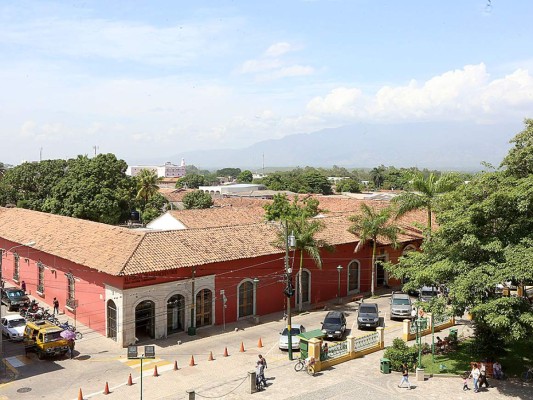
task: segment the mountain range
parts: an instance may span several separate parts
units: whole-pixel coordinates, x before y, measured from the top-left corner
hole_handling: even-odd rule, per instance
[[[482,161],[498,166],[510,147],[509,141],[523,128],[518,124],[480,124],[459,122],[421,123],[389,124],[357,124],[286,136],[280,139],[265,140],[243,148],[190,151],[171,155],[166,159],[178,164],[183,157],[187,164],[193,164],[199,168],[212,170],[227,167],[237,167],[254,171],[260,170],[264,162],[264,167],[294,167],[299,166],[330,167],[334,165],[350,168],[372,168],[380,165],[400,167],[413,167],[443,170],[477,171],[482,168]],[[162,159],[157,160],[142,160],[146,163],[162,164]]]

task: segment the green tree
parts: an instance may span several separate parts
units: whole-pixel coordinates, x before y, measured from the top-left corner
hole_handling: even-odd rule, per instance
[[[385,179],[385,174],[386,168],[382,165],[379,166],[374,168],[370,171],[370,177],[376,189],[380,189]]]
[[[311,197],[300,200],[298,196],[294,196],[292,203],[286,194],[275,194],[272,202],[264,206],[265,212],[265,219],[268,221],[283,221],[295,219],[303,215],[307,218],[315,216],[319,213],[319,203],[317,199]]]
[[[333,247],[329,243],[322,239],[317,239],[316,235],[324,228],[324,224],[320,221],[315,219],[309,219],[303,211],[299,216],[290,220],[289,229],[295,236],[295,248],[299,253],[300,257],[299,268],[297,276],[298,280],[298,310],[302,312],[303,300],[303,290],[302,281],[304,254],[308,255],[319,269],[322,269],[322,265],[321,248],[329,251],[333,251]]]
[[[443,196],[437,216],[439,227],[433,234],[431,241],[424,243],[423,252],[413,252],[401,258],[399,264],[386,266],[390,274],[398,278],[408,278],[409,282],[403,288],[417,287],[422,284],[436,285],[447,288],[448,298],[454,315],[462,315],[466,309],[471,313],[475,329],[476,343],[484,352],[485,357],[501,356],[502,342],[517,342],[530,339],[533,334],[533,310],[525,297],[502,297],[497,290],[497,285],[510,282],[520,287],[533,284],[533,175],[522,162],[533,156],[533,142],[524,137],[524,132],[531,136],[530,120],[526,120],[526,130],[510,141],[515,144],[501,164],[507,169],[481,173],[475,176],[470,182]]]
[[[244,170],[238,175],[237,180],[240,183],[251,183],[253,180],[253,176],[252,172],[248,170]]]
[[[148,203],[155,194],[157,194],[159,189],[158,184],[161,179],[158,177],[156,172],[151,170],[146,169],[142,169],[136,178],[137,184],[137,190],[136,199],[141,201],[141,210],[143,213]]]
[[[241,173],[241,169],[239,168],[224,168],[216,171],[216,175],[220,177],[230,177],[234,179],[236,179],[239,175]]]
[[[178,179],[177,184],[176,182],[176,187],[179,188],[198,189],[200,185],[201,186],[205,185],[205,179],[203,175],[195,174],[188,174],[183,177]]]
[[[125,190],[130,184],[131,178],[125,175],[127,164],[122,160],[117,160],[113,154],[101,154],[91,159],[86,156],[79,156],[75,159],[68,159],[65,176],[52,188],[51,196],[44,201],[42,211],[110,224],[116,224],[120,222],[123,216],[129,214],[127,207],[130,199],[125,199],[120,196],[129,191]]]
[[[344,179],[340,181],[336,184],[336,192],[339,193],[345,192],[352,193],[360,193],[361,189],[358,181],[354,180],[356,179],[348,178],[350,179]]]
[[[185,209],[203,209],[211,207],[213,204],[213,200],[209,194],[199,190],[198,190],[188,193],[184,196],[182,201],[184,205]]]
[[[353,224],[349,227],[349,232],[359,237],[359,241],[355,249],[355,252],[359,251],[369,240],[372,246],[372,254],[371,293],[374,297],[375,281],[375,271],[376,267],[375,262],[377,243],[379,237],[390,241],[395,248],[397,245],[397,237],[400,232],[400,228],[391,221],[392,209],[387,207],[378,210],[364,203],[360,207],[360,213],[350,217],[350,220]]]
[[[453,191],[461,182],[456,174],[445,174],[438,177],[432,173],[426,178],[419,173],[412,177],[411,186],[414,191],[403,193],[393,199],[393,202],[398,205],[397,216],[401,216],[412,210],[423,208],[427,210],[427,229],[426,234],[428,239],[431,237],[432,227],[433,212],[442,194]]]

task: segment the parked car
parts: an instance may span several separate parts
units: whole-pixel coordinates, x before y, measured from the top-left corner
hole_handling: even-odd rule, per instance
[[[52,323],[47,321],[28,321],[25,328],[23,338],[25,350],[26,353],[33,351],[37,353],[38,358],[41,360],[47,357],[59,356],[64,356],[69,349],[67,340],[60,335],[63,329]]]
[[[391,297],[390,304],[390,319],[392,320],[396,318],[403,319],[408,319],[412,318],[411,311],[412,313],[412,303],[410,298],[408,294],[401,292],[393,292]]]
[[[26,324],[26,319],[18,315],[14,314],[15,315],[7,315],[1,319],[1,324],[2,334],[8,338],[12,340],[20,341],[23,340],[23,335]]]
[[[337,311],[329,311],[322,323],[322,332],[326,338],[332,338],[341,339],[345,333],[346,327],[346,318],[343,312]]]
[[[419,294],[420,300],[424,302],[428,302],[430,301],[438,295],[438,288],[434,287],[425,286],[420,289]]]
[[[368,328],[372,328],[376,329],[380,325],[379,310],[377,303],[362,303],[359,307],[357,319],[358,329]]]
[[[8,311],[18,310],[22,306],[28,306],[30,302],[29,297],[21,289],[15,288],[4,288],[2,291],[1,303],[5,305],[8,309]]]
[[[300,339],[297,335],[305,332],[305,326],[298,324],[293,324],[291,327],[291,334],[292,350],[299,350]],[[282,332],[280,332],[279,341],[279,348],[283,350],[288,350],[288,329],[286,326]]]

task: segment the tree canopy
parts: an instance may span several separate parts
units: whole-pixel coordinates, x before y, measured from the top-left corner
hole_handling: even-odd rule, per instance
[[[200,185],[201,186],[205,185],[205,179],[203,175],[192,173],[193,174],[188,174],[181,178],[179,178],[176,184],[176,187],[179,188],[198,189]]]
[[[196,190],[185,195],[182,200],[185,209],[203,209],[211,207],[213,203],[212,197],[207,193],[200,190]]]
[[[240,183],[251,183],[253,180],[253,176],[252,172],[248,170],[244,170],[238,175],[237,180]]]
[[[472,314],[478,342],[484,344],[487,349],[487,356],[493,356],[491,348],[505,341],[517,341],[530,338],[533,333],[533,310],[525,297],[502,297],[497,287],[506,283],[520,286],[533,284],[533,174],[529,167],[529,160],[533,159],[533,131],[530,120],[526,120],[526,129],[510,141],[515,145],[501,164],[505,169],[481,173],[475,176],[470,182],[443,196],[437,211],[438,228],[433,235],[431,241],[423,243],[423,252],[412,252],[401,258],[399,264],[386,266],[394,277],[410,279],[404,289],[416,289],[424,285],[436,285],[444,289],[455,315],[461,315],[466,309]]]

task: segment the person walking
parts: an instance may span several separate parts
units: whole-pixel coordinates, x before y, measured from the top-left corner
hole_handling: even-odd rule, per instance
[[[474,394],[475,392],[476,394],[479,390],[478,383],[480,375],[480,371],[477,363],[474,363],[470,375],[473,379]]]
[[[74,355],[74,351],[75,343],[74,339],[69,339],[68,342],[69,353],[70,359],[73,359]]]
[[[24,293],[25,295],[26,293],[26,284],[24,280],[21,283],[21,289]]]
[[[487,379],[486,368],[486,366],[484,362],[482,362],[480,368],[480,374],[479,385],[480,389],[484,384],[487,389],[490,386]]]
[[[264,375],[264,373],[265,365],[260,361],[262,360],[258,360],[256,364],[256,383],[259,387],[259,383],[263,382],[262,383],[265,388],[267,385],[266,379]]]
[[[402,366],[402,378],[400,383],[398,386],[399,388],[403,387],[403,382],[407,383],[407,387],[409,391],[411,389],[411,385],[408,379],[409,371],[409,369],[407,363],[403,363]]]
[[[56,297],[54,297],[53,302],[53,313],[55,316],[56,312],[58,316],[59,314],[59,302]]]

